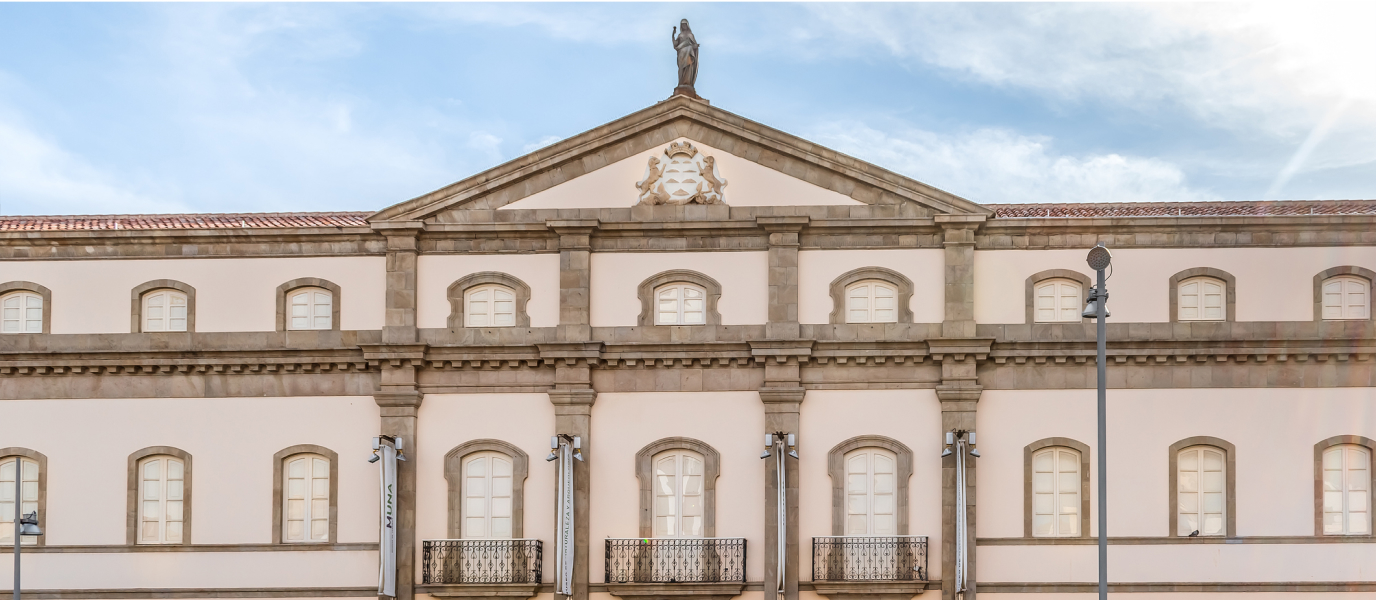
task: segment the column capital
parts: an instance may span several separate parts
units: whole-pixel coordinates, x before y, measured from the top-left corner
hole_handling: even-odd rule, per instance
[[[986,215],[935,215],[934,222],[943,229],[943,246],[972,246],[975,242],[975,232],[986,220]]]
[[[559,236],[559,246],[561,250],[590,250],[590,236],[600,225],[600,221],[596,219],[581,219],[579,220],[547,220],[545,225]]]

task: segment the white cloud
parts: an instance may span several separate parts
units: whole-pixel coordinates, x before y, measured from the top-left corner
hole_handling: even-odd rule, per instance
[[[979,203],[1061,202],[1066,203],[1093,202],[1214,201],[1221,199],[1211,193],[1190,188],[1180,167],[1159,159],[1108,154],[1068,155],[1056,153],[1052,139],[1022,136],[1005,130],[983,129],[966,134],[944,135],[914,129],[888,134],[857,123],[834,123],[820,126],[810,137],[833,148]]]
[[[100,214],[156,212],[185,212],[187,207],[178,202],[155,199],[132,189],[114,176],[91,165],[82,158],[64,150],[58,144],[39,135],[13,120],[0,117],[0,214]]]
[[[522,153],[530,153],[555,143],[563,139],[561,136],[549,135],[550,136],[545,136],[533,142],[524,145],[522,148]]]

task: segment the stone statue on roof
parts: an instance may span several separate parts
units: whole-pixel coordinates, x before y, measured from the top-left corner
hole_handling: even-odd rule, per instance
[[[699,57],[699,46],[691,30],[687,19],[682,19],[680,26],[671,30],[671,41],[677,53],[678,79],[678,85],[675,89],[675,94],[682,94],[697,98],[694,87],[698,71]]]

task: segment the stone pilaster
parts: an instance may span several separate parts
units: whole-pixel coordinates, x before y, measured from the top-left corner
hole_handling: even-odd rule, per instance
[[[970,338],[976,335],[974,316],[974,254],[976,229],[985,221],[985,215],[937,215],[934,220],[943,228],[945,309],[942,330],[943,338]]]
[[[769,233],[768,280],[768,321],[766,325],[766,339],[797,339],[800,335],[798,308],[799,288],[798,260],[800,231],[809,223],[809,218],[804,216],[785,217],[757,217],[757,223]]]
[[[417,324],[418,238],[424,228],[424,224],[417,221],[403,222],[388,222],[375,224],[374,228],[387,238],[385,314],[382,342],[390,344],[414,344],[418,339]]]
[[[590,237],[599,225],[598,220],[550,220],[545,224],[559,236],[560,250],[560,320],[558,328],[558,340],[570,342],[591,339],[590,311]]]
[[[380,388],[373,396],[380,409],[380,422],[379,433],[403,439],[403,450],[408,460],[398,462],[397,475],[397,568],[396,600],[413,600],[414,595],[417,541],[416,534],[416,459],[418,455],[417,432],[418,410],[424,398],[416,383],[416,369],[422,366],[426,345],[370,345],[363,347],[365,359],[381,371]]]
[[[556,595],[556,599],[587,600],[590,562],[590,468],[594,459],[591,449],[591,410],[596,399],[596,393],[591,384],[591,370],[597,364],[602,344],[593,342],[539,344],[542,359],[553,361],[555,368],[555,386],[548,393],[556,415],[556,431],[551,433],[580,437],[583,461],[573,461],[574,506],[574,537],[575,555],[573,569],[573,592],[572,596]],[[545,559],[551,567],[555,564],[552,553]],[[558,505],[550,507],[557,513]]]
[[[975,432],[977,404],[983,388],[978,384],[976,370],[978,362],[987,358],[993,339],[937,339],[928,341],[929,351],[934,359],[942,361],[942,380],[936,389],[942,412],[942,432],[962,431]],[[965,600],[974,600],[976,575],[975,545],[976,533],[976,470],[978,459],[967,456],[966,471],[965,507],[956,506],[956,463],[953,455],[942,458],[942,538],[941,555],[943,600],[954,600],[956,544],[955,520],[958,509],[966,511],[967,534],[966,539],[969,560]]]
[[[798,514],[799,497],[798,484],[799,460],[790,458],[785,459],[786,490],[777,489],[777,463],[772,458],[766,460],[764,485],[765,491],[764,600],[797,600],[800,576]],[[801,367],[800,358],[805,358],[811,354],[812,341],[771,340],[751,343],[752,355],[764,361],[765,381],[759,392],[765,411],[765,430],[759,437],[762,451],[764,434],[779,432],[798,434],[800,426],[800,407],[805,395],[800,379]],[[776,587],[778,568],[778,496],[781,492],[785,497],[785,521],[787,528],[785,555],[785,584],[783,597],[778,597]],[[800,456],[806,441],[798,438]]]

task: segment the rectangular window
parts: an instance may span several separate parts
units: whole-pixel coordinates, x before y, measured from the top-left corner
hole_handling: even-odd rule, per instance
[[[139,465],[140,485],[138,544],[183,544],[184,482],[184,465],[181,460],[170,456],[155,456],[144,459]]]

